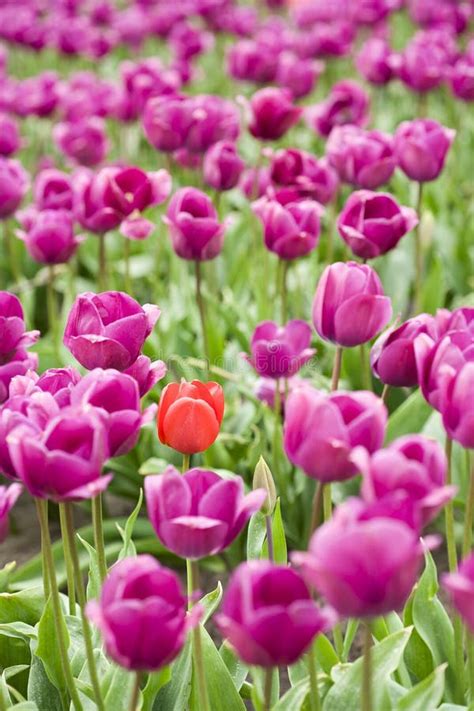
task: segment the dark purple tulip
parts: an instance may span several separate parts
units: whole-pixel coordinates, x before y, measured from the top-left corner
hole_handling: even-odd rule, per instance
[[[385,85],[394,77],[394,55],[388,43],[383,39],[372,37],[366,41],[357,55],[356,60],[356,66],[361,75],[369,82],[376,85]]]
[[[379,450],[369,457],[365,451],[354,455],[363,475],[363,481],[361,491],[362,496],[368,503],[394,500],[400,502],[406,501],[414,510],[415,521],[422,528],[434,519],[445,504],[455,495],[456,487],[446,485],[447,460],[443,448],[435,441],[421,435],[407,435],[393,441],[387,448]]]
[[[434,2],[431,0],[408,0],[407,4],[411,19],[417,24],[423,27],[432,28],[445,28],[460,33],[464,31],[468,19],[469,3],[454,3],[449,0],[437,0]]]
[[[185,105],[187,115],[188,125],[186,134],[185,147],[190,153],[203,153],[215,143],[222,140],[235,141],[239,135],[240,127],[240,118],[236,107],[233,102],[214,95],[200,95],[187,98]]]
[[[447,154],[455,137],[455,130],[446,128],[433,119],[416,119],[401,123],[395,132],[395,153],[399,166],[410,179],[420,182],[425,182],[435,180],[443,170]]]
[[[15,295],[5,291],[0,291],[0,364],[2,365],[9,362],[14,356],[16,352],[32,345],[36,342],[39,336],[39,331],[26,331],[25,326],[23,309],[19,300]]]
[[[351,194],[337,220],[338,232],[354,254],[364,259],[371,259],[386,253],[397,245],[401,238],[413,229],[418,223],[418,217],[412,208],[400,206],[391,194],[361,190]]]
[[[288,89],[296,99],[306,96],[312,92],[315,87],[317,81],[324,69],[324,63],[315,61],[310,59],[303,59],[290,52],[284,52],[279,56],[277,70],[275,80],[280,87]]]
[[[143,111],[149,99],[166,95],[173,95],[180,89],[181,81],[176,71],[163,65],[162,61],[155,57],[148,57],[137,62],[125,61],[120,66],[121,81],[124,87],[127,102],[130,108],[130,118],[138,117]]]
[[[328,97],[320,103],[307,109],[307,120],[310,127],[324,137],[328,136],[334,127],[346,124],[354,124],[362,127],[367,123],[370,103],[368,95],[358,83],[352,80],[343,80],[333,86]]]
[[[76,163],[83,166],[92,167],[101,163],[104,159],[108,150],[108,140],[104,125],[101,119],[97,117],[92,117],[71,123],[60,123],[55,126],[53,132],[54,139],[59,150],[63,152],[66,156]]]
[[[265,246],[284,260],[291,260],[310,253],[317,245],[320,234],[320,217],[322,213],[322,208],[319,203],[307,199],[282,205],[276,200],[269,197],[262,197],[251,206],[253,210],[263,225]]]
[[[299,119],[302,113],[302,109],[294,105],[291,100],[291,95],[287,90],[273,87],[267,87],[256,92],[252,97],[250,101],[250,106],[251,118],[249,126],[250,133],[256,138],[262,140],[276,140],[282,137]]]
[[[142,122],[146,138],[156,150],[164,152],[172,152],[184,147],[187,133],[191,118],[186,109],[185,97],[179,96],[163,96],[153,98],[148,101],[143,112]]]
[[[227,66],[229,74],[234,79],[264,84],[275,81],[278,59],[272,47],[262,42],[259,43],[252,39],[243,39],[232,45],[227,54]]]
[[[451,70],[449,76],[451,89],[454,95],[458,98],[466,102],[474,102],[474,58],[471,58],[466,55],[466,56],[459,59]]]
[[[70,310],[64,334],[64,344],[81,364],[89,370],[96,368],[113,368],[122,371],[130,367],[137,359],[144,342],[151,332],[161,312],[157,306],[147,304],[143,307],[127,294],[120,292],[110,291],[97,294],[86,292],[79,295]]]
[[[127,221],[137,218],[139,213],[145,210],[149,207],[163,203],[168,197],[171,191],[171,178],[166,169],[147,173],[140,168],[132,166],[114,170],[108,173],[109,179],[104,182],[103,195],[104,204]]]
[[[334,128],[329,137],[326,147],[326,154],[330,164],[336,169],[340,179],[344,182],[359,188],[373,190],[388,182],[394,173],[396,166],[396,162],[392,137],[379,131],[367,131],[357,126],[347,125]]]
[[[411,89],[418,92],[427,92],[439,86],[444,80],[452,59],[449,52],[450,34],[443,34],[443,39],[436,33],[427,32],[421,32],[414,36],[405,48],[401,55],[401,61],[398,74],[402,81]]]
[[[177,574],[162,565],[149,554],[124,559],[113,566],[104,583],[99,601],[90,601],[87,606],[87,615],[100,630],[103,636],[107,653],[115,662],[126,669],[142,671],[154,671],[171,663],[181,651],[186,641],[187,632],[199,622],[199,614],[186,615],[186,600]]]
[[[287,399],[285,410],[284,437],[284,448],[291,463],[301,468],[307,475],[324,483],[334,481],[343,481],[354,476],[358,470],[352,456],[355,447],[362,446],[370,453],[382,447],[387,419],[387,411],[382,401],[369,391],[323,393],[307,385],[293,391]]]
[[[180,59],[189,60],[211,49],[214,42],[214,38],[212,34],[196,27],[185,21],[184,21],[174,25],[174,26],[168,37],[169,44],[175,55]]]
[[[242,478],[223,479],[214,472],[195,468],[182,475],[171,465],[160,475],[145,477],[145,493],[148,515],[159,539],[166,547],[180,557],[191,559],[198,559],[215,554],[227,548],[240,533],[254,512],[259,510],[266,497],[265,489],[258,489],[245,496]]]
[[[52,394],[60,408],[71,405],[71,393],[73,389],[81,379],[80,373],[74,368],[70,367],[64,368],[52,368],[43,372],[36,382],[36,387],[43,391]]]
[[[204,156],[203,165],[203,176],[206,184],[215,189],[220,191],[227,190],[234,188],[237,184],[244,168],[245,164],[243,160],[239,155],[235,143],[228,141],[219,141],[209,148]]]
[[[274,321],[264,321],[257,326],[252,336],[251,343],[251,356],[247,356],[247,360],[254,368],[258,375],[274,378],[288,378],[294,376],[315,354],[315,349],[310,348],[311,338],[311,328],[306,322],[299,320],[291,320],[285,326],[279,327]]]
[[[345,20],[337,20],[326,22],[318,23],[297,36],[294,49],[301,56],[306,58],[341,57],[349,54],[356,34],[356,29],[354,24]]]
[[[10,385],[13,378],[18,375],[22,376],[26,375],[29,371],[34,371],[38,366],[38,355],[34,353],[29,353],[23,348],[18,349],[20,350],[15,351],[8,361],[0,365],[0,404],[8,398]]]
[[[34,260],[40,263],[53,265],[65,263],[70,260],[85,237],[74,234],[74,223],[71,213],[65,210],[45,210],[40,212],[28,232],[17,231],[17,236],[24,241],[27,251]]]
[[[123,372],[136,380],[141,398],[145,395],[167,374],[167,366],[161,359],[153,362],[147,356],[139,355],[136,361],[128,368]]]
[[[58,77],[55,72],[46,71],[41,74],[23,80],[19,83],[16,94],[14,107],[17,114],[23,117],[33,115],[40,117],[45,117],[51,115],[54,111],[58,103],[59,94],[58,91]]]
[[[21,145],[21,138],[17,124],[14,119],[5,114],[0,114],[0,156],[9,157],[18,151]]]
[[[14,483],[9,486],[0,486],[0,544],[7,538],[9,531],[9,514],[24,489],[20,484]]]
[[[444,426],[449,437],[467,449],[474,449],[474,362],[470,360],[462,365],[460,369],[453,373],[440,370],[439,374],[441,389],[439,407],[442,417]]]
[[[351,262],[345,263],[339,262],[328,266],[323,273],[318,284],[313,304],[312,318],[316,330],[321,338],[345,347],[352,347],[369,341],[386,326],[392,316],[392,309],[390,299],[384,295],[382,285],[376,272],[369,266]]]
[[[28,190],[29,186],[29,178],[21,163],[15,160],[0,157],[0,220],[9,217],[16,211]]]
[[[39,210],[72,210],[73,206],[73,187],[72,180],[70,175],[54,168],[50,168],[41,171],[35,178],[33,188],[33,194],[35,203]]]
[[[239,183],[239,188],[249,200],[254,200],[266,194],[267,190],[271,185],[270,171],[268,167],[264,166],[258,168],[247,168],[242,174]]]
[[[112,477],[101,476],[102,468],[108,453],[106,431],[100,418],[96,412],[66,408],[50,421],[43,432],[34,435],[29,427],[23,426],[18,427],[9,434],[7,439],[10,455],[16,472],[32,496],[60,501],[71,501],[92,498],[105,489]]]
[[[317,635],[328,630],[337,620],[331,610],[320,609],[314,602],[306,584],[297,572],[285,566],[278,566],[266,561],[252,561],[240,565],[232,576],[225,594],[222,609],[216,619],[220,632],[237,655],[247,664],[269,668],[293,664],[303,655]]]
[[[471,553],[468,557],[461,562],[457,571],[452,573],[443,575],[442,582],[443,586],[448,592],[456,611],[460,615],[472,634],[474,634],[474,553]]]
[[[332,201],[338,189],[339,185],[337,174],[324,158],[320,159],[309,153],[296,149],[282,149],[274,154],[271,165],[271,179],[277,185],[276,198],[279,203],[294,202],[302,198],[310,198],[324,205]]]
[[[197,189],[189,187],[180,189],[175,193],[170,201],[166,215],[163,220],[168,227],[173,248],[177,255],[184,259],[203,261],[213,259],[221,252],[223,245],[225,228],[224,224],[219,223],[217,212],[210,198],[203,192]]]

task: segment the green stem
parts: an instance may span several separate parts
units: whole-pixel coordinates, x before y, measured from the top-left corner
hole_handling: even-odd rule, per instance
[[[310,711],[321,711],[321,701],[319,691],[317,675],[317,662],[313,644],[309,650],[307,656],[310,685],[310,695],[309,699],[310,703]]]
[[[273,450],[273,472],[278,483],[281,487],[282,483],[280,473],[280,460],[279,456],[280,450],[280,436],[281,414],[281,403],[280,380],[276,378],[275,385],[274,410]]]
[[[7,710],[10,705],[11,699],[10,697],[7,702],[8,704],[8,708],[7,706],[4,699],[3,693],[0,689],[0,711],[7,711]]]
[[[43,584],[44,596],[46,602],[49,597],[50,593],[50,585],[48,568],[46,558],[46,541],[45,541],[43,528],[40,524],[41,547],[42,563]],[[48,519],[48,501],[45,499],[37,499],[36,504],[37,508],[41,506],[44,510],[44,515],[47,521]]]
[[[328,522],[331,517],[332,513],[332,499],[331,484],[326,482],[323,486],[323,502],[324,522]]]
[[[270,711],[272,704],[272,698],[273,676],[273,668],[270,667],[265,669],[264,694],[264,711]]]
[[[383,403],[386,404],[390,388],[390,385],[386,384],[385,384],[383,388],[382,394],[381,397]]]
[[[48,326],[52,341],[54,356],[58,361],[60,357],[58,324],[57,311],[57,307],[54,288],[55,280],[54,265],[48,265],[48,277],[46,289],[47,291],[47,302]]]
[[[283,326],[286,323],[287,319],[287,278],[289,263],[287,260],[280,260],[279,263],[281,271],[280,280],[280,291],[281,313],[281,322]]]
[[[65,682],[74,707],[76,711],[83,711],[83,707],[81,702],[79,696],[72,673],[68,653],[67,630],[62,610],[58,587],[57,586],[55,566],[53,555],[47,514],[46,510],[41,501],[36,500],[37,510],[38,517],[42,531],[42,535],[45,546],[45,562],[47,567],[51,588],[51,598],[53,607],[56,636]]]
[[[73,554],[71,550],[70,542],[68,534],[67,523],[64,505],[59,505],[61,533],[63,544],[64,555],[66,570],[69,605],[69,614],[73,617],[76,613],[75,573],[73,559]]]
[[[270,562],[274,562],[274,550],[273,537],[272,518],[271,514],[265,516],[266,530],[267,544],[268,550],[268,558]]]
[[[321,511],[323,500],[323,491],[324,485],[319,480],[316,484],[316,487],[313,499],[312,507],[312,511],[310,524],[309,539],[318,526],[319,522],[321,518]]]
[[[366,390],[372,390],[372,377],[368,352],[367,345],[365,343],[360,345],[360,354],[361,368],[363,388]]]
[[[468,666],[469,688],[470,692],[469,699],[469,711],[474,711],[474,639],[472,635],[468,629],[466,629],[466,640],[467,648]]]
[[[342,366],[343,348],[337,345],[335,353],[333,367],[331,382],[331,391],[336,391],[338,388]]]
[[[183,474],[189,470],[190,466],[190,455],[188,454],[183,454],[182,468],[182,472]]]
[[[194,627],[192,636],[193,650],[194,673],[196,673],[198,698],[198,706],[200,711],[210,711],[210,707],[204,665],[200,624]],[[197,561],[187,560],[188,596],[188,604],[190,608],[193,604],[193,596],[197,591],[199,587],[199,571]]]
[[[106,233],[98,234],[99,246],[99,268],[97,281],[98,285],[99,291],[104,292],[107,288],[107,270],[106,247]]]
[[[105,549],[103,527],[102,496],[103,495],[99,494],[92,500],[92,516],[94,536],[94,541],[98,560],[98,564],[101,581],[103,582],[107,575],[107,567]]]
[[[200,317],[202,334],[204,352],[207,363],[210,364],[210,351],[208,337],[206,311],[205,304],[202,293],[202,281],[201,262],[197,260],[195,263],[196,289],[196,300],[198,307]]]
[[[125,238],[124,251],[124,288],[126,293],[131,294],[132,292],[132,288],[130,276],[130,240],[127,238]]]
[[[470,454],[468,450],[466,450],[468,471],[470,472],[468,495],[466,503],[463,540],[462,553],[462,557],[465,559],[471,550],[472,544],[472,532],[474,517],[474,467],[471,472]]]
[[[363,663],[361,695],[361,711],[372,711],[373,707],[372,702],[372,641],[370,628],[369,624],[366,624],[364,634]]]
[[[82,628],[89,674],[94,695],[95,702],[99,711],[105,711],[105,707],[102,695],[95,661],[91,630],[89,622],[85,612],[86,602],[86,596],[76,543],[76,539],[74,527],[72,503],[68,502],[60,504],[60,509],[66,525],[67,546],[70,550],[74,572],[76,580],[77,595],[81,612]]]
[[[8,263],[12,278],[14,283],[18,283],[20,279],[20,274],[17,261],[16,256],[15,246],[12,240],[10,231],[9,226],[7,220],[3,220],[4,230],[4,245],[5,249],[6,261]]]
[[[141,679],[142,677],[141,672],[136,671],[135,676],[131,699],[130,700],[129,711],[138,711],[138,703],[140,691]]]
[[[422,235],[421,229],[422,225],[422,212],[423,190],[423,183],[419,182],[418,186],[417,205],[416,210],[419,218],[419,222],[415,230],[415,274],[414,297],[414,301],[413,312],[416,314],[420,312],[422,307],[422,288],[424,265]]]

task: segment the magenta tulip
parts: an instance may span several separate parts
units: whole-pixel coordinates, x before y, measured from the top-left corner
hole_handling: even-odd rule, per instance
[[[455,64],[451,71],[449,76],[451,89],[455,96],[465,102],[474,102],[474,57],[469,57],[467,54],[465,57],[461,57]]]
[[[367,123],[370,101],[368,96],[364,90],[357,82],[350,80],[344,80],[334,84],[328,97],[323,101],[307,110],[307,119],[310,127],[324,137],[328,137],[334,127],[346,124],[354,124],[362,127]]]
[[[366,41],[357,55],[356,60],[356,66],[361,75],[368,81],[375,85],[385,85],[394,77],[395,57],[387,42],[383,39],[376,37],[371,37]]]
[[[9,514],[21,494],[23,490],[22,485],[14,483],[9,486],[0,486],[0,544],[7,538],[9,531]]]
[[[394,156],[393,140],[390,136],[379,131],[366,131],[358,126],[347,125],[334,128],[329,137],[326,147],[326,154],[330,164],[337,172],[342,181],[356,187],[372,190],[388,182],[394,173],[396,166],[396,160]]]
[[[324,63],[315,61],[310,59],[302,59],[290,52],[284,52],[278,57],[278,62],[275,80],[280,87],[288,89],[296,99],[306,96],[312,92],[320,75],[324,69]]]
[[[54,168],[43,170],[36,176],[33,187],[33,193],[35,204],[39,210],[72,210],[73,206],[73,186],[71,176]]]
[[[412,90],[418,92],[427,92],[439,86],[444,80],[452,60],[449,50],[449,45],[452,40],[448,32],[442,36],[428,31],[417,33],[406,46],[400,57],[401,61],[397,73],[404,83]]]
[[[320,219],[323,209],[319,203],[308,199],[292,202],[282,205],[275,199],[268,197],[262,197],[251,206],[253,210],[263,225],[265,246],[284,260],[292,260],[310,253],[318,244],[320,233]]]
[[[18,230],[16,235],[24,241],[27,251],[34,260],[40,263],[53,265],[65,263],[69,261],[76,251],[80,243],[86,238],[82,235],[75,235],[73,228],[74,223],[71,213],[65,210],[45,210],[40,212],[30,229],[26,232]]]
[[[9,157],[18,151],[21,145],[21,138],[17,124],[14,120],[6,114],[0,113],[0,156]]]
[[[137,383],[139,390],[140,398],[145,395],[167,374],[167,366],[161,359],[153,362],[147,356],[139,355],[135,362],[123,372],[133,378]]]
[[[0,364],[4,364],[8,362],[12,359],[16,351],[23,349],[32,345],[36,342],[39,336],[39,331],[25,331],[25,326],[23,309],[19,300],[14,294],[4,291],[0,291]]]
[[[472,634],[474,634],[474,553],[471,553],[468,557],[461,562],[457,571],[443,576],[442,581],[443,586],[447,591],[458,614],[460,615]]]
[[[249,131],[256,138],[262,140],[276,140],[282,137],[299,119],[302,113],[302,109],[294,105],[291,100],[291,95],[287,90],[273,87],[267,87],[256,92],[252,97],[250,101],[250,107],[251,119],[249,125]]]
[[[289,378],[295,375],[315,354],[315,349],[310,348],[311,336],[310,326],[306,322],[299,320],[291,320],[285,326],[279,327],[274,321],[266,321],[259,324],[252,335],[251,344],[251,356],[247,356],[248,361],[260,376],[275,378]]]
[[[55,126],[53,132],[53,136],[58,149],[75,163],[83,166],[92,167],[101,163],[104,159],[107,153],[109,146],[104,124],[98,117],[92,117],[70,123],[60,123]]]
[[[11,159],[0,157],[0,220],[9,217],[16,211],[27,192],[29,188],[29,176],[18,161]]]
[[[271,165],[271,179],[277,185],[276,198],[282,205],[288,202],[295,202],[303,198],[310,198],[324,205],[332,201],[338,189],[339,185],[337,174],[324,157],[320,159],[310,153],[296,149],[282,149],[273,155]]]
[[[251,39],[242,39],[231,46],[227,54],[227,66],[230,76],[237,80],[247,81],[262,84],[273,82],[276,75],[278,58],[275,53],[272,47],[268,44]]]
[[[399,166],[410,179],[420,182],[425,182],[435,180],[443,170],[447,154],[455,137],[455,131],[444,127],[433,119],[417,119],[413,121],[407,121],[400,124],[395,134],[395,153]]]
[[[206,184],[215,189],[220,191],[227,190],[234,188],[237,184],[244,168],[245,164],[243,160],[239,155],[235,144],[228,141],[219,141],[209,148],[204,157],[203,164],[203,176]]]
[[[449,366],[446,372],[440,371],[441,394],[440,399],[440,411],[443,419],[443,423],[449,437],[468,449],[474,448],[474,363],[472,360],[463,365],[455,374],[450,372]]]

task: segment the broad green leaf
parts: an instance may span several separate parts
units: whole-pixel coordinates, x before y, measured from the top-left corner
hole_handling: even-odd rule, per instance
[[[44,605],[44,597],[42,587],[34,587],[19,592],[11,593],[8,592],[0,593],[0,623],[7,623],[20,621],[33,626],[38,622],[41,617]]]
[[[420,432],[428,419],[432,413],[432,408],[426,401],[420,391],[416,389],[389,418],[387,428],[385,442],[389,443],[398,437],[408,434]]]
[[[105,708],[117,711],[128,711],[134,682],[134,674],[122,668],[115,664],[111,664],[101,684],[102,694],[104,700]]]
[[[171,680],[163,687],[159,691],[153,706],[153,711],[187,711],[188,707],[188,702],[191,690],[192,665],[191,639],[189,636],[188,640],[181,653],[172,665],[171,670]]]
[[[314,644],[315,655],[318,663],[326,674],[330,674],[332,669],[339,661],[338,657],[329,639],[325,635],[321,634],[316,637]]]
[[[266,527],[265,516],[258,510],[251,518],[249,524],[247,538],[247,560],[260,560],[262,548],[266,535]]]
[[[52,684],[63,694],[66,688],[57,638],[57,634],[53,606],[52,599],[50,596],[46,605],[38,626],[38,641],[35,653],[42,661],[47,675]],[[67,647],[69,647],[69,634],[66,625],[62,622]]]
[[[164,459],[159,458],[155,457],[151,457],[144,462],[143,463],[138,470],[139,474],[143,476],[159,474],[164,471],[168,464]]]
[[[101,586],[101,579],[98,558],[97,552],[93,546],[87,541],[77,534],[78,539],[89,554],[89,565],[87,589],[87,599],[90,600],[98,598],[100,594]]]
[[[251,696],[252,702],[257,711],[264,711],[264,700],[266,677],[266,670],[259,667],[251,667],[251,675],[253,682],[253,686],[251,692]],[[280,683],[278,669],[273,669],[272,674],[271,701],[272,706],[277,703],[280,693]]]
[[[356,635],[360,624],[360,620],[356,619],[349,619],[347,625],[345,633],[344,640],[342,655],[342,661],[345,662],[348,660],[351,648]]]
[[[248,674],[248,666],[243,663],[234,653],[230,646],[225,641],[220,647],[219,652],[233,680],[235,686],[240,692],[240,690],[246,679]]]
[[[16,562],[13,561],[6,564],[0,571],[0,592],[4,592],[8,589],[9,585],[10,578],[12,574],[16,567]]]
[[[428,647],[419,634],[415,626],[406,649],[404,657],[408,669],[415,678],[420,681],[424,679],[432,673],[434,669],[433,657]],[[416,589],[410,597],[403,612],[404,622],[406,626],[414,625],[413,614],[413,602]]]
[[[149,674],[146,684],[142,691],[142,702],[141,711],[152,711],[154,702],[157,695],[161,688],[167,684],[168,684],[171,678],[171,666],[166,666],[160,670]]]
[[[15,705],[11,707],[9,711],[41,711],[41,710],[34,702],[30,701],[26,701]]]
[[[117,527],[123,540],[123,546],[118,555],[118,560],[121,560],[127,557],[136,555],[136,548],[132,540],[132,536],[137,518],[142,506],[143,500],[143,490],[140,489],[138,501],[134,509],[126,522],[124,530],[117,523]]]
[[[281,501],[278,497],[272,519],[274,553],[274,559],[276,564],[287,565],[287,547],[285,533],[281,511]]]
[[[20,639],[28,643],[30,639],[36,639],[37,635],[37,631],[35,627],[22,622],[12,622],[10,623],[0,624],[0,636],[10,637]]]
[[[306,678],[300,681],[282,696],[275,706],[274,706],[272,711],[300,711],[302,708],[310,689],[309,679]]]
[[[218,607],[222,598],[223,592],[222,584],[218,581],[217,587],[212,591],[205,595],[198,603],[203,607],[204,612],[201,622],[204,625],[214,613]]]
[[[442,665],[436,669],[433,673],[409,691],[398,703],[395,711],[425,711],[428,709],[436,709],[443,696],[444,688],[444,680],[446,665]]]
[[[398,668],[411,633],[411,629],[404,629],[387,637],[372,647],[372,683],[374,711],[388,711],[383,707],[384,699],[384,688],[391,675]],[[337,674],[335,684],[331,687],[324,700],[323,711],[360,711],[360,692],[362,677],[362,657],[355,662],[347,666],[342,672]]]
[[[63,708],[60,695],[58,691],[49,680],[44,668],[42,661],[37,657],[33,655],[28,681],[27,697],[33,702],[40,711],[62,711]]]

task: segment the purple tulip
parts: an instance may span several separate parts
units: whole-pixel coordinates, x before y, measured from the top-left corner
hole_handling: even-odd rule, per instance
[[[88,617],[100,630],[103,636],[107,653],[116,663],[127,669],[153,671],[165,666],[172,662],[183,648],[188,631],[199,622],[199,614],[186,615],[186,602],[178,576],[148,554],[124,559],[113,566],[104,583],[99,601],[90,601],[86,608]]]
[[[214,36],[210,33],[196,27],[185,21],[175,24],[169,36],[169,43],[175,55],[180,59],[189,60],[211,49],[214,43]]]
[[[398,0],[358,0],[357,2],[353,3],[352,14],[354,21],[358,24],[364,26],[371,26],[384,21],[390,13],[397,9]]]
[[[310,253],[318,244],[320,233],[320,217],[323,210],[320,204],[312,200],[307,199],[282,205],[276,200],[269,197],[262,197],[251,206],[253,210],[263,225],[264,231],[264,242],[268,250],[275,253],[283,260],[291,260]]]
[[[29,188],[29,178],[21,163],[15,160],[0,157],[0,219],[4,219],[9,217],[16,211],[27,192]]]
[[[411,208],[399,205],[395,199],[389,193],[372,192],[364,189],[351,194],[337,220],[338,232],[354,254],[364,259],[371,259],[386,253],[397,245],[401,238],[413,229],[418,223],[418,218],[415,211]]]
[[[444,127],[433,119],[418,119],[400,124],[395,135],[395,153],[400,167],[409,178],[421,182],[434,181],[440,174],[443,169],[448,151],[455,137],[455,131]]]
[[[39,331],[25,331],[25,326],[23,309],[19,300],[15,295],[5,291],[0,291],[0,366],[12,360],[16,352],[32,345],[36,342],[39,336]]]
[[[372,37],[366,41],[357,55],[356,60],[356,66],[358,71],[366,80],[375,85],[385,85],[394,77],[395,60],[393,52],[387,42],[383,39]]]
[[[224,240],[225,224],[219,223],[217,212],[210,198],[203,192],[195,188],[179,188],[170,201],[166,215],[163,220],[168,227],[173,248],[177,255],[184,259],[196,261],[203,261],[213,259],[221,252]]]
[[[113,368],[122,371],[130,367],[137,359],[144,342],[151,332],[161,313],[157,306],[147,304],[143,307],[127,294],[113,291],[96,294],[87,291],[77,297],[69,313],[64,335],[64,344],[81,364],[89,370],[96,368]]]
[[[279,327],[274,321],[264,321],[257,326],[252,336],[251,343],[251,356],[246,356],[247,360],[254,368],[257,374],[266,377],[277,378],[289,378],[295,375],[315,354],[315,349],[310,348],[311,336],[311,328],[306,322],[299,320],[291,320],[285,326]]]
[[[17,124],[12,118],[5,114],[1,113],[0,116],[0,156],[9,157],[18,151],[21,145],[21,139]]]
[[[466,26],[468,15],[468,3],[454,3],[449,0],[437,0],[434,2],[431,0],[408,0],[407,4],[410,16],[413,22],[423,27],[434,28],[438,27],[452,30],[459,33],[463,32]]]
[[[455,374],[450,372],[449,366],[446,372],[440,371],[441,390],[440,403],[440,410],[443,420],[443,424],[449,437],[468,449],[474,448],[474,362],[471,360],[463,365]]]
[[[7,441],[10,455],[15,471],[32,496],[60,501],[72,501],[92,498],[105,489],[112,476],[101,476],[102,467],[108,455],[106,432],[99,414],[91,409],[87,411],[67,408],[50,421],[42,433],[34,434],[28,426],[18,426],[8,436]]]
[[[18,88],[16,93],[14,107],[17,114],[23,117],[31,115],[41,117],[50,116],[54,111],[58,103],[59,96],[58,91],[59,80],[56,72],[46,71],[34,76],[23,80],[18,84]]]
[[[356,28],[354,24],[343,19],[339,19],[333,21],[319,22],[298,36],[295,49],[300,56],[305,57],[339,57],[349,55],[356,33]]]
[[[396,166],[396,161],[393,150],[393,141],[392,137],[379,131],[365,131],[357,126],[347,125],[334,128],[329,137],[326,148],[326,154],[330,164],[334,167],[342,181],[356,187],[373,190],[388,182],[394,173]]]
[[[108,186],[113,180],[116,172],[114,168],[108,167],[102,169],[96,174],[83,170],[76,177],[74,187],[74,215],[82,227],[98,234],[103,234],[119,226],[124,217],[122,213],[106,203],[105,197]]]
[[[169,466],[163,474],[148,476],[145,480],[145,493],[148,515],[159,539],[167,548],[180,557],[191,559],[198,559],[218,553],[228,547],[240,533],[253,513],[259,510],[266,497],[266,492],[262,489],[256,490],[245,496],[242,478],[222,479],[215,472],[194,468],[182,475],[173,467]]]
[[[136,380],[141,398],[145,395],[167,374],[167,366],[161,359],[153,362],[147,356],[139,355],[135,362],[123,372]]]
[[[71,213],[65,210],[45,210],[39,213],[31,228],[27,232],[17,231],[17,236],[24,241],[27,251],[36,262],[47,264],[59,264],[68,262],[76,251],[80,243],[84,240],[86,236],[75,235],[73,229],[74,223]]]
[[[259,84],[266,84],[274,81],[276,75],[278,58],[271,46],[263,42],[258,42],[253,39],[244,39],[237,42],[231,46],[227,54],[227,68],[231,77],[237,80],[247,81]]]
[[[25,349],[21,348],[14,352],[5,364],[0,364],[0,404],[8,398],[10,385],[13,378],[18,375],[22,376],[26,375],[29,371],[34,371],[38,366],[38,355],[35,353],[28,353]]]
[[[70,367],[65,368],[52,368],[43,372],[36,382],[36,386],[44,392],[50,393],[54,398],[60,408],[71,405],[71,393],[73,389],[81,379],[80,373],[74,368]]]
[[[387,418],[387,411],[382,401],[371,392],[362,391],[351,393],[340,392],[325,394],[309,386],[294,390],[288,397],[285,410],[284,435],[284,448],[291,463],[301,468],[307,475],[324,483],[334,481],[342,481],[352,477],[359,471],[352,458],[353,449],[358,446],[363,447],[371,454],[382,446]]]
[[[336,509],[331,520],[318,528],[311,539],[308,553],[294,553],[293,561],[300,566],[307,582],[314,587],[342,617],[377,617],[402,608],[410,595],[422,564],[424,549],[417,533],[403,521],[390,518],[390,509],[386,514],[380,506],[374,516],[366,504],[356,499],[350,499]]]
[[[271,377],[262,377],[257,380],[254,387],[255,396],[262,402],[266,404],[271,410],[275,410],[275,398],[277,385],[279,388],[279,399],[281,406],[281,412],[284,413],[285,406],[287,397],[296,389],[303,387],[309,383],[298,376],[294,376],[289,378],[277,380]]]
[[[203,176],[206,184],[215,189],[220,191],[227,190],[234,188],[237,184],[244,168],[245,164],[243,160],[239,155],[235,143],[228,141],[219,141],[209,148],[204,156],[203,165]]]
[[[471,553],[467,558],[463,560],[459,566],[457,571],[452,573],[443,575],[442,580],[443,587],[447,590],[454,606],[458,614],[460,615],[472,634],[474,634],[474,553]]]
[[[14,483],[9,486],[0,486],[0,544],[7,538],[9,531],[9,514],[21,494],[23,490],[22,485]]]
[[[311,93],[314,89],[317,81],[325,67],[324,63],[308,59],[302,59],[290,52],[284,52],[279,56],[277,70],[275,80],[280,87],[288,89],[292,94],[295,99],[301,98]]]
[[[310,127],[324,137],[328,137],[334,127],[346,124],[354,124],[362,127],[367,123],[370,103],[369,97],[364,90],[357,82],[350,80],[343,80],[333,86],[329,95],[325,100],[307,110],[307,119]]]
[[[190,153],[197,153],[201,154],[208,150],[211,146],[219,141],[235,141],[239,135],[240,121],[237,109],[233,102],[214,95],[200,95],[192,97],[188,97],[185,103],[185,109],[187,113],[188,125],[186,134],[185,147]]]
[[[318,283],[313,304],[312,315],[314,326],[321,338],[345,347],[352,347],[369,341],[387,325],[392,315],[392,309],[390,299],[384,295],[382,285],[376,272],[369,266],[352,262],[344,263],[340,262],[327,266]]]
[[[291,95],[287,90],[274,87],[267,87],[256,92],[252,97],[250,101],[250,105],[251,119],[249,125],[249,131],[256,138],[260,140],[276,140],[282,137],[299,119],[302,113],[302,109],[293,105],[291,99]]]
[[[277,185],[276,198],[282,204],[296,201],[303,198],[310,198],[324,205],[332,201],[338,189],[339,185],[337,174],[324,158],[320,159],[309,153],[296,149],[282,149],[273,155],[271,165],[271,179]]]
[[[264,166],[258,168],[247,168],[242,174],[239,183],[239,188],[249,200],[254,200],[266,194],[267,190],[271,185],[270,171],[268,167]]]
[[[363,481],[361,491],[362,496],[368,503],[394,500],[400,502],[406,501],[413,509],[415,522],[422,528],[432,521],[456,492],[456,487],[446,485],[447,460],[442,447],[435,441],[421,435],[410,435],[394,440],[389,446],[374,453],[370,458],[365,451],[356,452],[354,456],[363,475]]]
[[[33,187],[33,194],[35,203],[39,210],[72,210],[73,206],[73,187],[71,177],[66,173],[53,168],[43,170],[36,176]]]
[[[456,62],[449,75],[450,84],[453,94],[458,98],[466,102],[474,102],[474,57],[470,57],[467,55],[462,57]]]
[[[142,118],[142,122],[146,138],[156,150],[163,152],[174,152],[184,146],[190,119],[187,110],[184,96],[173,96],[154,97],[146,103]]]
[[[402,81],[412,90],[418,92],[427,92],[439,86],[444,80],[452,59],[448,48],[451,38],[450,34],[443,34],[442,39],[438,34],[427,31],[417,33],[407,45],[401,55],[401,60],[398,74]]]
[[[306,584],[297,572],[285,566],[275,565],[267,561],[252,561],[240,565],[232,576],[225,594],[222,609],[216,618],[220,632],[236,653],[246,664],[269,668],[293,664],[303,655],[317,635],[328,630],[336,621],[336,616],[330,609],[320,609],[314,602]]]
[[[156,57],[149,57],[136,62],[127,61],[121,62],[120,69],[121,79],[124,87],[126,100],[129,111],[129,119],[138,117],[143,111],[149,99],[166,95],[172,95],[180,89],[181,81],[176,71],[163,65],[162,61]]]
[[[103,161],[107,153],[109,147],[104,125],[101,119],[97,117],[90,117],[71,123],[58,123],[54,128],[53,133],[53,137],[58,149],[74,162],[80,165],[91,167],[96,166]]]

